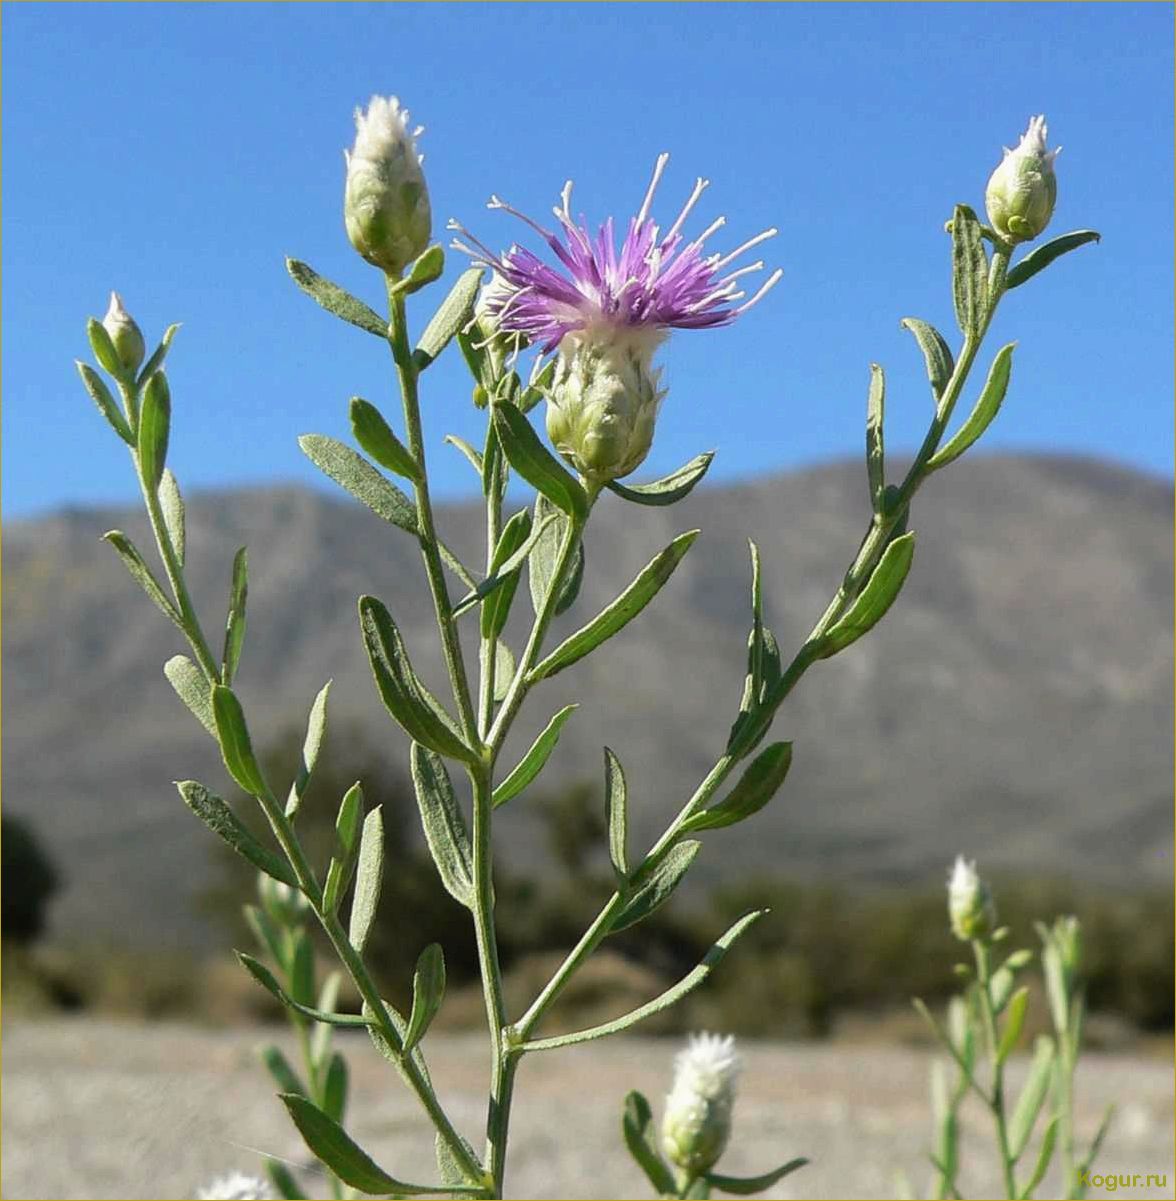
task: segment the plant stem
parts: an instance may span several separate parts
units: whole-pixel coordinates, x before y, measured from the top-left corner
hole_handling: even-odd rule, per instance
[[[497,665],[497,636],[480,639],[480,681],[478,727],[480,736],[485,740],[492,719]],[[486,573],[488,577],[492,570],[493,558],[501,533],[501,491],[499,485],[500,475],[503,469],[501,452],[497,451],[486,494]],[[491,440],[495,437],[491,423],[484,454],[492,454]]]
[[[1003,1092],[1003,1068],[998,1055],[999,1043],[996,1026],[995,1013],[991,995],[989,951],[987,943],[976,939],[972,944],[977,968],[977,984],[983,1024],[989,1049],[992,1069],[992,1081],[990,1091],[990,1108],[993,1115],[1006,1192],[1010,1201],[1015,1201],[1018,1195],[1013,1166],[1009,1151]]]

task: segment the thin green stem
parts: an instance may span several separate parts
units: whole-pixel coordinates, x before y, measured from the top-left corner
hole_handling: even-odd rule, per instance
[[[486,739],[492,719],[497,667],[497,637],[493,635],[480,640],[480,679],[478,727],[481,738]],[[491,472],[486,493],[486,549],[485,570],[488,577],[492,571],[494,554],[501,534],[501,503],[500,474],[503,469],[501,454],[497,453]],[[492,453],[491,440],[495,437],[491,423],[484,453],[488,455]]]
[[[1003,1067],[998,1054],[999,1042],[996,1025],[996,1016],[991,994],[991,979],[988,943],[976,939],[972,944],[977,968],[977,985],[983,1025],[989,1050],[992,1073],[989,1102],[994,1121],[1005,1187],[1009,1201],[1015,1201],[1018,1195],[1012,1160],[1009,1149],[1003,1090]]]

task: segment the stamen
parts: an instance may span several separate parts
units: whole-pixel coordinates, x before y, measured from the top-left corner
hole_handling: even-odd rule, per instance
[[[641,207],[635,219],[637,224],[641,224],[647,219],[655,191],[669,158],[669,153],[662,153],[657,158],[653,175]]]
[[[737,257],[752,247],[776,235],[778,231],[776,228],[770,228],[750,239],[737,248],[720,259],[716,265],[716,269],[720,268],[728,262]]]
[[[700,177],[696,181],[693,191],[678,217],[667,233],[664,240],[668,241],[676,235],[704,190],[709,186],[710,181]]]
[[[689,244],[688,249],[694,250],[701,246],[703,242],[719,229],[725,225],[727,220],[725,216],[720,216],[697,238]]]
[[[777,268],[751,299],[734,311],[733,316],[741,314],[751,308],[771,290],[783,275],[782,269]]]
[[[722,282],[729,283],[742,276],[757,271],[762,270],[765,264],[763,260],[759,260],[754,263],[739,269],[725,276]]]

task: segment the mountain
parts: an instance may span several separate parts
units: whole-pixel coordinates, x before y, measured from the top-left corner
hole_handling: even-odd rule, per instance
[[[814,666],[778,715],[773,736],[795,740],[794,768],[780,796],[750,822],[713,834],[693,873],[704,884],[762,870],[876,883],[937,879],[958,850],[979,858],[985,870],[1037,871],[1125,885],[1170,880],[1172,867],[1173,490],[1168,483],[1100,462],[1060,457],[978,455],[928,483],[917,499],[911,524],[919,534],[914,566],[900,601],[871,635],[834,660]],[[215,746],[172,693],[159,668],[180,647],[177,634],[140,593],[99,534],[122,527],[146,551],[151,541],[138,511],[75,509],[6,525],[3,546],[3,767],[7,812],[29,817],[67,877],[52,918],[57,936],[204,946],[212,936],[192,903],[210,877],[209,835],[184,808],[170,781],[190,777],[228,788]],[[588,570],[579,600],[549,637],[565,635],[606,604],[675,533],[698,526],[704,533],[652,606],[603,649],[533,692],[502,762],[507,768],[559,706],[581,701],[539,785],[601,778],[601,746],[615,749],[628,774],[633,845],[653,840],[720,752],[741,691],[748,620],[748,536],[760,543],[767,616],[787,656],[800,644],[857,548],[868,510],[860,465],[836,464],[726,487],[706,487],[669,509],[636,508],[606,493],[588,531]],[[250,546],[249,626],[238,687],[259,745],[303,721],[316,690],[333,676],[330,753],[344,755],[350,728],[405,760],[406,741],[378,704],[358,634],[355,599],[367,591],[382,597],[398,619],[420,674],[445,695],[421,565],[413,540],[348,500],[290,487],[194,495],[188,505],[188,561],[193,594],[208,631],[220,629],[233,551]],[[539,824],[525,795],[503,810],[496,826],[503,862],[532,870],[543,860]],[[438,523],[467,562],[478,561],[479,505],[442,506]],[[519,590],[509,635],[519,648],[527,587]]]

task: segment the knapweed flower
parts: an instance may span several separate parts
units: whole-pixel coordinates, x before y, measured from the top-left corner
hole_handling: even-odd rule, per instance
[[[143,336],[137,324],[126,310],[118,293],[112,291],[108,309],[102,320],[102,324],[109,336],[119,360],[128,373],[134,373],[144,360],[145,346]]]
[[[691,1036],[687,1048],[676,1055],[673,1088],[668,1096],[662,1126],[662,1146],[667,1158],[689,1178],[694,1179],[711,1168],[721,1156],[729,1140],[736,1081],[741,1065],[731,1036],[704,1034]]]
[[[267,1201],[274,1196],[267,1183],[259,1178],[253,1177],[237,1172],[216,1180],[206,1188],[197,1192],[198,1201],[255,1201]]]
[[[965,942],[985,938],[994,932],[996,924],[996,909],[989,888],[977,873],[975,862],[968,862],[960,854],[956,859],[948,882],[948,907],[952,931],[957,938]]]
[[[366,111],[355,109],[356,138],[351,152],[345,151],[346,177],[344,208],[346,231],[353,246],[367,261],[396,277],[427,248],[431,230],[430,201],[415,141],[424,127],[408,130],[409,113],[401,108],[397,98],[373,96]]]
[[[1046,150],[1047,125],[1043,114],[1030,118],[1028,128],[1014,151],[1005,147],[1003,160],[990,177],[985,194],[986,208],[991,225],[1000,236],[1014,243],[1031,240],[1043,232],[1051,219],[1056,199],[1056,180],[1053,163],[1061,148]]]
[[[490,296],[487,311],[501,332],[519,334],[543,353],[558,352],[558,364],[548,399],[547,428],[555,448],[587,478],[601,483],[630,473],[646,458],[664,391],[652,358],[670,329],[701,329],[729,324],[754,304],[776,283],[782,272],[775,270],[748,301],[737,280],[764,267],[762,260],[731,270],[733,261],[777,232],[769,228],[726,254],[703,254],[703,243],[726,223],[722,216],[690,242],[681,230],[709,181],[699,179],[679,215],[664,233],[651,215],[652,200],[669,156],[660,155],[645,197],[618,250],[612,217],[593,235],[584,218],[574,219],[570,208],[572,183],[566,183],[554,213],[562,229],[562,238],[493,196],[489,206],[518,216],[544,239],[559,263],[553,266],[517,244],[498,256],[454,221],[449,224],[474,245],[455,239],[453,245],[492,270],[501,284]]]

